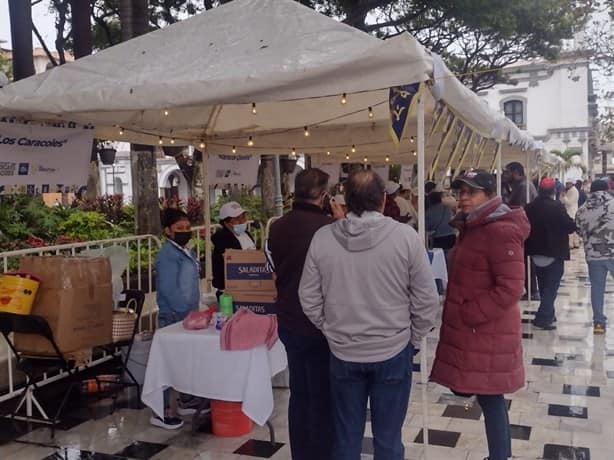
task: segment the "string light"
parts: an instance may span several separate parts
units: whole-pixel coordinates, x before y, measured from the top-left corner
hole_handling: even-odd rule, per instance
[[[171,138],[170,141],[171,144],[175,144],[175,139],[173,138]]]
[[[206,147],[205,141],[204,143],[204,140],[201,139],[199,146],[202,150],[203,149]]]
[[[164,112],[164,116],[168,116],[169,115],[169,111],[168,109],[164,109],[163,114]]]
[[[307,137],[310,135],[310,132],[307,126],[305,126],[304,129],[304,136]]]
[[[326,154],[328,156],[330,156],[330,151],[327,151]]]
[[[257,114],[256,103],[254,103],[256,102],[252,103],[252,114],[255,114],[253,115]]]
[[[163,143],[163,139],[160,135],[158,142],[159,145],[162,145]]]
[[[119,127],[119,134],[120,136],[124,135],[124,131],[122,127]]]
[[[373,119],[374,115],[372,107],[368,107],[368,117]]]
[[[350,159],[350,155],[348,154],[346,154],[346,158],[345,156],[346,160],[348,160]]]
[[[368,158],[365,156],[363,160],[366,164],[368,162]]]
[[[387,157],[386,155],[385,160],[387,163],[390,161],[390,157],[388,156]]]
[[[251,147],[252,146],[254,145],[253,137],[251,136],[250,135],[247,143],[247,145]]]
[[[352,153],[355,153],[356,151],[356,147],[353,143],[351,150]]]
[[[347,102],[347,94],[345,93],[343,93],[340,101],[341,103],[341,104],[345,105]]]
[[[235,154],[236,152],[236,146],[233,145],[232,148],[232,153]]]
[[[417,154],[416,150],[412,150],[413,157],[414,156],[418,155]]]
[[[410,143],[411,143],[413,144],[415,140],[413,135],[412,137],[411,135],[410,139]]]
[[[291,154],[294,158],[296,155],[296,148],[293,147],[291,151]]]

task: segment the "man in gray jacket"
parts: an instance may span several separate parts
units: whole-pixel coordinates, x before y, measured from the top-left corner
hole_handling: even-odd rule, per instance
[[[435,283],[424,246],[414,229],[383,215],[385,200],[385,183],[374,171],[359,171],[350,176],[346,185],[346,202],[349,212],[348,217],[318,230],[311,243],[303,270],[299,291],[303,311],[313,324],[323,332],[331,348],[331,393],[334,430],[334,444],[331,458],[338,460],[359,460],[366,419],[367,401],[370,400],[371,417],[374,439],[375,459],[402,460],[404,455],[401,431],[408,407],[412,369],[412,357],[422,338],[432,329],[440,305]]]

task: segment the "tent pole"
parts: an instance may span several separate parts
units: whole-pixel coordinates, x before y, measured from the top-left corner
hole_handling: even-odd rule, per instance
[[[280,162],[279,155],[275,155],[273,160],[274,164],[274,189],[275,193],[274,200],[274,215],[277,217],[281,217],[283,214],[283,200],[281,188],[281,177]]]
[[[205,233],[204,237],[205,243],[205,260],[206,288],[207,292],[212,292],[212,255],[211,232],[210,198],[210,185],[208,171],[208,164],[209,152],[208,154],[208,147],[203,153],[203,157],[201,166],[202,170],[202,175],[204,198],[204,208],[203,212]]]
[[[530,201],[530,196],[531,174],[530,156],[530,152],[531,151],[527,150],[525,156],[526,172],[525,170],[526,190],[526,203],[528,204]],[[528,304],[531,305],[532,299],[531,290],[532,292],[532,287],[531,283],[532,277],[532,268],[531,259],[528,255],[526,259],[527,273],[527,296]]]
[[[500,147],[497,150],[497,178],[496,176],[497,184],[497,195],[502,198],[502,146],[498,146]]]
[[[420,93],[418,102],[417,121],[418,179],[418,230],[420,239],[426,247],[425,215],[425,107],[424,96]],[[427,393],[428,373],[426,357],[427,357],[427,339],[425,335],[421,342],[421,364],[422,404],[423,431],[424,453],[425,460],[428,460],[428,445],[429,441],[428,424],[428,397]]]

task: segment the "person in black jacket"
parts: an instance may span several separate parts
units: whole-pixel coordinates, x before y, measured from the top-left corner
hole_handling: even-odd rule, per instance
[[[327,194],[329,175],[319,169],[311,168],[300,172],[295,179],[295,197],[292,210],[271,225],[266,251],[276,275],[277,300],[275,306],[279,325],[278,334],[286,349],[290,376],[289,429],[292,460],[329,460],[332,447],[332,421],[329,382],[329,368],[330,350],[324,335],[310,322],[303,312],[299,298],[298,290],[306,256],[313,236],[322,227],[334,222],[334,218],[327,215],[323,209],[323,204]],[[331,199],[331,207],[336,218],[343,218],[344,214],[340,204]]]
[[[246,211],[236,202],[230,202],[223,205],[220,209],[219,220],[222,228],[215,233],[211,239],[214,246],[212,261],[212,265],[213,277],[212,284],[217,290],[216,294],[218,298],[223,292],[225,288],[224,252],[228,249],[257,249],[253,239],[247,230],[247,224]]]
[[[561,279],[564,273],[564,261],[570,259],[569,240],[569,235],[577,230],[574,220],[568,215],[564,206],[561,202],[554,199],[556,191],[556,182],[551,178],[545,177],[540,183],[538,197],[526,206],[525,210],[531,226],[531,232],[525,244],[527,254],[532,257],[535,266],[541,300],[539,308],[533,321],[534,326],[548,330],[555,329],[556,318],[554,305]]]

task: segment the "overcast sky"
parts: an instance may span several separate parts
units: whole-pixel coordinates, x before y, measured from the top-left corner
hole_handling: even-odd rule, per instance
[[[48,1],[43,1],[33,7],[33,21],[50,49],[56,49],[54,44],[55,38],[54,16],[48,12]],[[8,43],[3,43],[3,47],[10,48],[10,26],[8,6],[8,0],[0,0],[0,39]],[[33,35],[33,43],[34,47],[40,47],[38,40]]]

